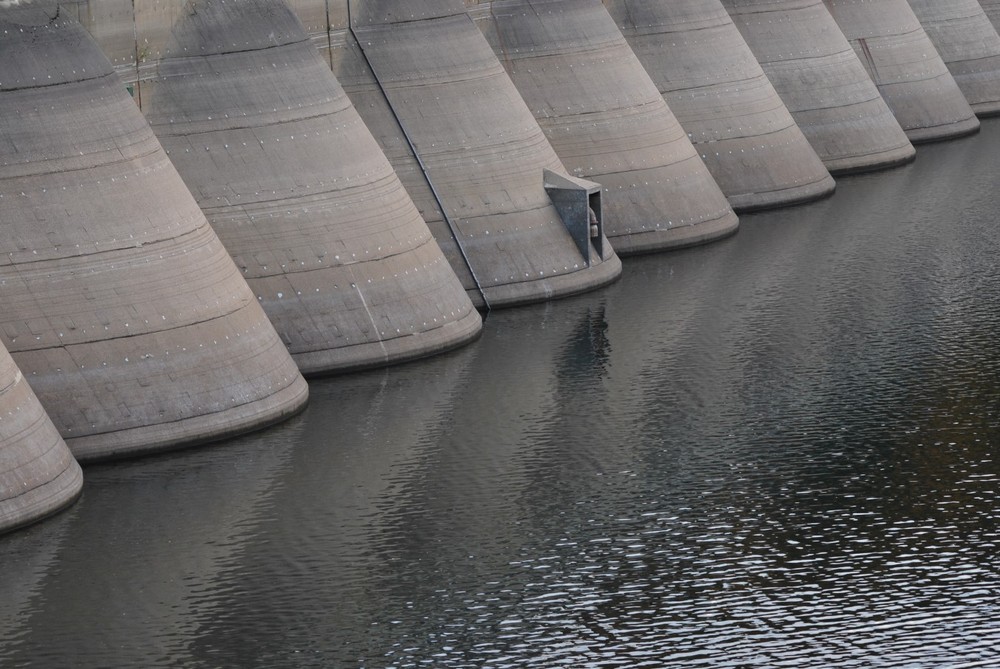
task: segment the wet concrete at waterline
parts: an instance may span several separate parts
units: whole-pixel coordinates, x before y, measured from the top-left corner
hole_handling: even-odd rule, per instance
[[[980,136],[922,148],[915,163],[890,172],[841,179],[835,197],[808,206],[745,217],[740,234],[713,246],[628,261],[622,281],[594,294],[490,315],[480,342],[443,357],[377,372],[315,382],[307,411],[281,426],[210,448],[87,469],[84,496],[69,512],[0,540],[0,666],[326,667],[1000,667],[1000,461],[995,453],[1000,435],[1000,123],[987,121]]]

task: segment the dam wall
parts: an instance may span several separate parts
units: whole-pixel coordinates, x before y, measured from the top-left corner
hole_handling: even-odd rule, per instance
[[[563,221],[545,189],[543,170],[567,173],[487,43],[466,13],[461,0],[378,2],[300,0],[289,5],[302,16],[306,29],[326,23],[327,31],[311,37],[384,152],[475,306],[485,308],[517,305],[581,292],[612,282],[620,273],[620,261],[601,232],[581,250],[568,228],[580,223]],[[141,100],[146,79],[154,77],[154,62],[166,52],[170,29],[185,8],[187,0],[169,0],[151,5],[137,4],[134,12],[136,67],[119,66],[119,72]],[[124,26],[113,30],[95,0],[66,0],[78,15],[86,15],[98,34],[125,35]],[[363,45],[355,35],[364,33]]]
[[[792,117],[719,0],[603,0],[606,7],[732,205],[737,212],[790,205],[821,198],[833,192],[835,182]]]
[[[739,221],[680,125],[599,0],[497,0],[493,2],[466,0],[466,5],[570,174],[600,183],[604,188],[605,232],[618,254],[665,250],[702,243],[734,233]]]
[[[0,345],[0,534],[36,521],[60,510],[75,500],[82,489],[82,472],[59,433],[5,348]]]
[[[7,255],[0,271],[0,337],[75,456],[82,461],[146,453],[204,442],[273,423],[300,409],[307,400],[308,387],[253,295],[98,46],[78,23],[46,3],[0,8],[0,70],[0,140],[4,158],[0,168],[0,216]]]
[[[951,139],[979,131],[979,121],[906,0],[824,0],[827,6],[912,143]]]
[[[835,175],[876,170],[900,165],[915,159],[915,150],[841,31],[821,0],[723,0],[723,4],[796,122],[828,169]]]
[[[459,249],[476,283],[465,287],[489,307],[510,306],[573,294],[607,284],[620,276],[621,263],[598,226],[581,244],[571,236],[570,227],[588,223],[562,219],[547,191],[543,173],[568,174],[484,37],[466,13],[461,0],[382,0],[348,5],[329,2],[349,10],[352,29],[331,36],[333,70],[389,158],[443,248]]]
[[[909,0],[909,4],[975,113],[981,118],[1000,114],[1000,36],[977,0]]]
[[[178,15],[151,75],[141,81],[143,113],[304,374],[341,372],[404,361],[453,348],[478,336],[482,320],[382,151],[294,15],[281,0],[201,0],[196,11]],[[155,30],[153,39],[160,41],[163,30]]]

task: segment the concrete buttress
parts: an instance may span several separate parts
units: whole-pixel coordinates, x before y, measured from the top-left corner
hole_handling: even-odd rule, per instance
[[[6,349],[0,346],[0,533],[31,523],[60,510],[75,500],[82,488],[82,471]]]
[[[979,121],[906,0],[824,0],[825,4],[852,45],[869,74],[912,143],[952,139],[979,131]]]
[[[469,17],[461,0],[356,0],[349,3],[352,29],[331,34],[333,70],[399,175],[472,298],[479,305],[498,307],[540,301],[593,289],[620,276],[621,262],[602,237],[592,238],[589,253],[581,253],[546,192],[543,179],[544,169],[566,174],[564,167],[485,39]],[[348,5],[330,1],[331,16],[343,16]]]
[[[831,173],[835,175],[884,169],[912,161],[917,153],[845,37],[821,0],[723,0],[723,4],[798,125]]]
[[[469,9],[566,168],[574,175],[598,182],[604,186],[605,232],[619,254],[656,251],[704,243],[736,232],[739,220],[670,109],[599,0],[496,0],[492,2],[466,0]]]
[[[83,27],[48,4],[36,3],[0,8],[0,155],[0,232],[7,252],[0,270],[0,336],[75,456],[84,461],[146,453],[220,438],[278,421],[303,407],[309,390],[277,334],[106,58]]]
[[[329,68],[283,0],[190,0],[176,21],[152,76],[141,79],[142,109],[166,151],[249,284],[304,374],[346,371],[415,359],[466,343],[479,334],[482,320],[391,166]],[[139,40],[147,28],[157,37],[156,24],[139,18]]]
[[[781,100],[719,0],[603,0],[633,50],[685,130],[736,212],[784,206],[813,200],[833,193],[834,181]]]
[[[908,0],[911,7],[977,116],[982,117],[1000,114],[1000,37],[981,6],[977,0]]]

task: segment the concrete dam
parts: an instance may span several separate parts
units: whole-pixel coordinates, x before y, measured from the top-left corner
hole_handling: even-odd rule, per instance
[[[980,117],[991,116],[1000,113],[1000,37],[977,0],[952,0],[948,2],[935,2],[931,0],[910,0],[909,4],[975,113]]]
[[[980,128],[978,119],[906,0],[824,0],[827,7],[850,42],[911,142],[935,141],[957,137],[976,132]]]
[[[499,0],[477,3],[471,12],[565,166],[572,174],[601,183],[607,194],[603,203],[606,235],[620,254],[662,250],[706,242],[735,232],[739,221],[678,122],[599,0]]]
[[[603,234],[601,206],[592,206],[597,216],[592,230],[581,220],[583,237],[574,240],[540,177],[547,171],[566,175],[566,170],[520,95],[460,0],[387,0],[353,4],[350,33],[357,48],[342,50],[333,70],[343,82],[348,79],[355,88],[366,78],[368,94],[361,94],[355,101],[363,117],[384,147],[393,146],[404,149],[402,162],[397,151],[386,151],[399,170],[416,159],[420,169],[411,192],[422,212],[438,211],[468,263],[476,285],[466,287],[488,307],[515,305],[578,292],[604,285],[621,274],[621,263]],[[401,175],[409,189],[414,180]]]
[[[608,9],[632,48],[695,145],[709,169],[737,212],[794,204],[820,198],[834,192],[833,179],[791,115],[719,0],[680,0],[676,2],[604,0]]]
[[[461,345],[478,335],[482,321],[387,159],[291,11],[284,4],[257,1],[238,3],[206,2],[197,13],[182,13],[174,24],[152,75],[141,79],[141,107],[150,124],[304,374],[347,371],[415,358]]]
[[[133,456],[217,440],[279,421],[304,407],[309,391],[302,375],[330,374],[399,363],[468,344],[484,327],[479,312],[568,296],[607,285],[623,271],[618,255],[674,250],[731,236],[739,225],[736,212],[794,205],[831,195],[836,174],[892,167],[914,158],[913,142],[972,133],[979,123],[936,52],[918,67],[887,47],[868,58],[876,37],[853,35],[850,3],[716,0],[367,0],[177,0],[116,6],[100,0],[20,1],[0,8],[0,212],[8,259],[0,273],[0,341],[11,353],[5,394],[33,427],[6,436],[0,423],[0,530],[22,525],[69,504],[81,490],[76,462]],[[911,11],[871,2],[890,23],[924,34]],[[935,84],[929,92],[903,85],[933,67]],[[966,47],[948,51],[951,67],[980,58]]]
[[[875,170],[898,165],[915,159],[915,150],[822,1],[780,0],[723,0],[732,18],[795,120],[828,169],[833,175]]]
[[[301,408],[308,396],[306,383],[253,295],[103,54],[78,22],[61,18],[53,4],[30,3],[2,10],[0,125],[0,215],[6,258],[0,273],[0,330],[4,344],[75,456],[83,461],[140,454],[218,438],[275,422]]]

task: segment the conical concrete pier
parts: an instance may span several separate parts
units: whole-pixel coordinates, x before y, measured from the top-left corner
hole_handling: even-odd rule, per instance
[[[60,435],[7,351],[0,345],[0,533],[29,524],[60,510],[74,501],[82,488],[82,472]]]
[[[795,120],[828,169],[835,175],[884,169],[912,161],[916,152],[841,31],[821,0],[722,0],[734,22]]]
[[[664,97],[728,199],[737,212],[796,204],[820,198],[834,191],[834,181],[781,100],[719,0],[604,0],[619,28]]]
[[[952,139],[979,131],[979,122],[906,0],[825,0],[827,6],[912,143]]]
[[[707,242],[736,232],[738,219],[660,94],[599,0],[499,0],[475,3],[472,14],[565,166],[575,175],[598,182],[604,187],[605,232],[619,254],[659,251]]]
[[[564,221],[545,190],[544,169],[565,174],[565,169],[522,99],[460,0],[381,0],[351,3],[353,30],[336,36],[341,45],[332,56],[335,73],[399,175],[472,298],[480,306],[498,307],[540,301],[585,291],[608,283],[619,276],[622,264],[601,233],[580,244],[568,229],[581,221]]]
[[[162,57],[155,61],[155,76],[141,80],[142,111],[305,375],[338,372],[404,361],[456,347],[479,335],[482,320],[395,173],[345,93],[283,0],[200,0],[196,10],[180,14]]]
[[[0,8],[0,146],[4,146],[0,175],[0,231],[7,253],[0,275],[0,336],[77,459],[90,460],[144,453],[216,439],[277,421],[304,406],[308,388],[253,295],[103,54],[79,24],[58,14],[50,5],[32,4]]]
[[[980,117],[1000,115],[1000,37],[981,6],[977,0],[910,0],[909,4],[975,113]]]

